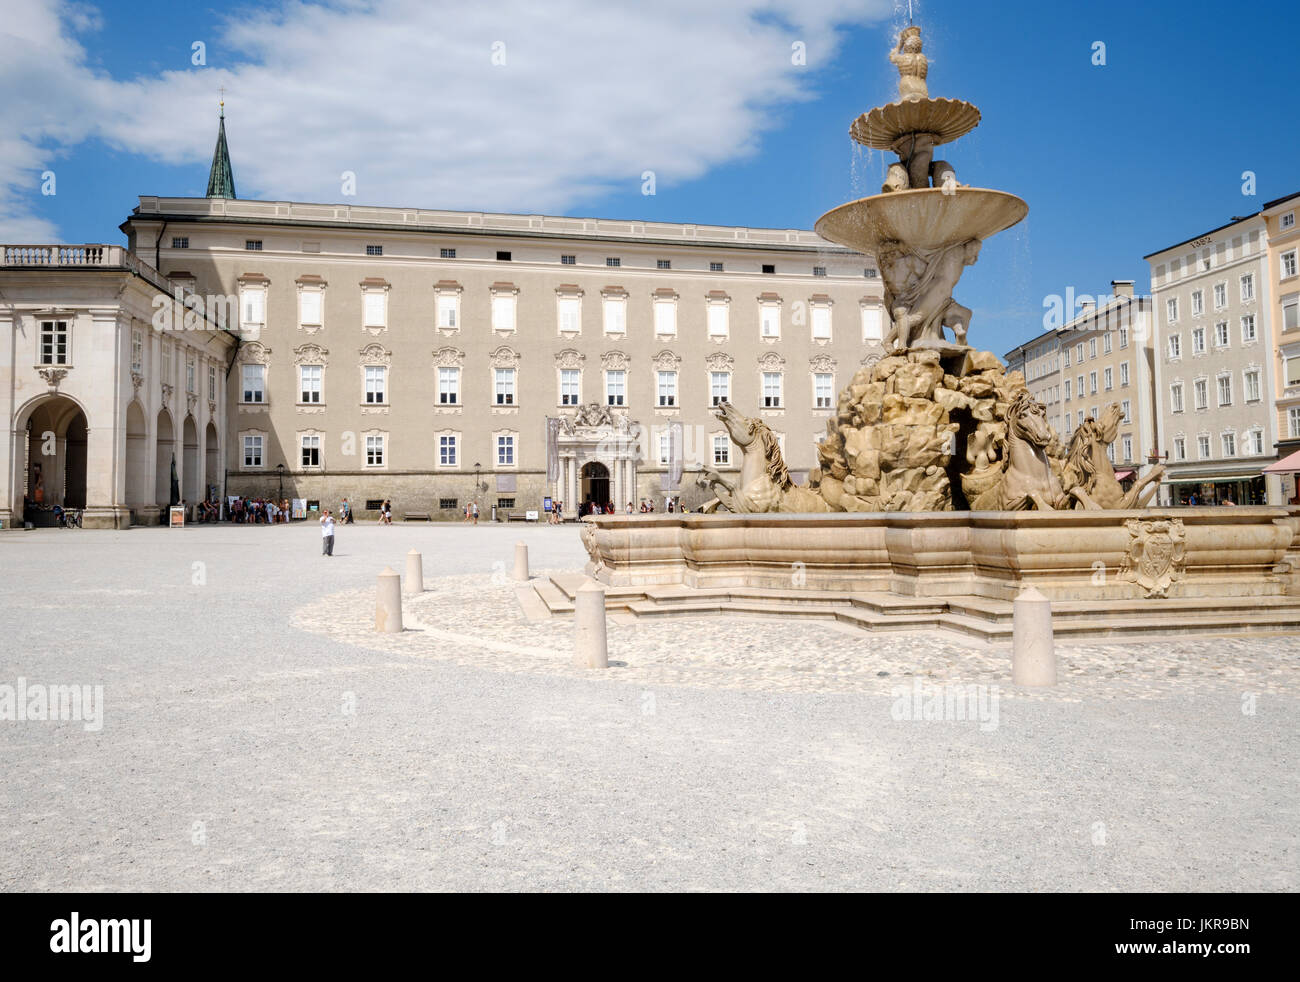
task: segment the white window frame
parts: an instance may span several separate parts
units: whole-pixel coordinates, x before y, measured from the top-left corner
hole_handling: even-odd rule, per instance
[[[656,370],[656,408],[679,408],[678,391],[678,374],[676,370]]]
[[[864,343],[879,343],[883,341],[884,335],[884,313],[883,308],[872,304],[866,304],[861,307],[862,323],[862,337]]]
[[[363,397],[363,404],[374,406],[383,406],[388,404],[388,367],[381,365],[366,365],[362,367]]]
[[[364,434],[363,449],[364,454],[363,461],[363,467],[367,469],[386,469],[388,464],[387,433],[370,433]]]
[[[670,298],[656,297],[653,302],[654,333],[657,338],[671,338],[677,336],[677,300]]]
[[[323,401],[323,365],[299,365],[299,405],[320,405]]]
[[[517,382],[518,384],[517,369],[512,367],[493,367],[492,405],[499,407],[510,407],[518,405]]]
[[[493,291],[490,302],[490,313],[491,331],[502,334],[517,333],[517,326],[518,306],[516,293],[511,291]]]
[[[581,369],[571,368],[559,368],[558,373],[558,404],[563,407],[575,407],[581,405],[581,393],[582,373]]]
[[[835,407],[835,397],[833,372],[813,372],[812,377],[813,387],[813,409],[831,409]]]
[[[833,340],[833,324],[832,305],[827,302],[810,303],[810,336],[812,341],[822,341],[829,342]],[[820,326],[825,329],[819,330],[819,321],[823,322]]]
[[[388,287],[369,286],[362,289],[362,330],[387,330],[388,300]]]
[[[627,380],[628,373],[625,369],[606,369],[604,375],[605,401],[606,406],[623,407],[628,405]]]
[[[784,409],[784,373],[780,371],[762,371],[760,381],[761,409]]]
[[[437,405],[450,407],[462,405],[461,394],[461,368],[457,366],[438,366],[438,400]]]
[[[300,329],[313,328],[323,328],[324,296],[324,290],[318,286],[301,286],[299,290],[298,305],[298,322]],[[305,308],[308,296],[312,298],[316,308],[314,319],[309,318]]]
[[[241,470],[260,469],[264,468],[266,439],[263,433],[240,433],[241,455]]]
[[[322,467],[321,444],[321,436],[317,433],[305,434],[299,434],[299,462],[301,469],[306,470],[318,469]],[[314,450],[316,459],[314,463],[307,461],[308,452]]]
[[[241,405],[263,405],[267,403],[266,366],[259,363],[246,363],[241,366],[240,380],[241,386]],[[249,381],[250,371],[257,376],[258,383],[255,388],[251,386]]]
[[[618,296],[606,296],[602,298],[603,331],[607,335],[627,335],[627,296]]]
[[[436,465],[441,468],[455,468],[459,466],[459,451],[460,434],[454,432],[450,433],[438,433],[436,449],[437,456]]]

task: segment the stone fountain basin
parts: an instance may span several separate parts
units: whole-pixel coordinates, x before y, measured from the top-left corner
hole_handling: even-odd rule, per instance
[[[974,239],[983,240],[1021,221],[1029,211],[1025,200],[1007,192],[977,188],[926,188],[875,195],[846,203],[824,214],[815,224],[815,230],[821,237],[859,252],[875,254],[881,242],[898,241],[911,248],[937,249]]]
[[[610,586],[756,587],[783,590],[881,591],[912,597],[974,596],[1010,601],[1024,585],[1033,585],[1054,601],[1142,600],[1147,594],[1137,582],[1119,575],[1132,541],[1126,519],[1181,521],[1186,536],[1182,575],[1169,589],[1168,598],[1281,597],[1294,592],[1290,563],[1300,569],[1300,543],[1291,547],[1300,522],[1300,510],[1261,506],[1098,511],[655,515],[593,516],[588,572]]]

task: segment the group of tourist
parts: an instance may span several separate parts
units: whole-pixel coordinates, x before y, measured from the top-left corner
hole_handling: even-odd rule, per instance
[[[283,499],[279,502],[271,499],[242,496],[231,499],[228,510],[228,521],[239,524],[287,524],[292,514],[289,499]]]
[[[479,515],[479,507],[477,501],[472,501],[467,503],[464,509],[464,516],[463,521],[472,523],[474,525],[478,525]]]

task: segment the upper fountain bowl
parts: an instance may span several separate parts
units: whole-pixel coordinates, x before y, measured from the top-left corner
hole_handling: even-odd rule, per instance
[[[925,133],[934,134],[934,145],[952,142],[975,128],[981,120],[981,114],[973,104],[960,100],[945,98],[922,98],[897,101],[873,109],[857,118],[850,128],[850,134],[855,141],[871,148],[892,150],[899,139],[910,134]]]
[[[1005,192],[980,188],[958,187],[908,190],[877,195],[846,203],[824,214],[815,224],[815,231],[823,238],[859,252],[874,254],[881,242],[897,241],[913,249],[937,249],[974,239],[983,240],[1021,221],[1029,210],[1023,199]]]

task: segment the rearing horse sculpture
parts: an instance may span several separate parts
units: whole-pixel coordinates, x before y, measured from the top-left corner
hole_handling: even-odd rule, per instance
[[[1041,510],[1054,510],[1067,507],[1073,498],[1072,492],[1066,492],[1053,470],[1045,449],[1053,441],[1053,433],[1046,420],[1045,409],[1025,390],[1020,390],[1009,404],[1006,415],[1005,466],[1000,480],[969,503],[972,510],[1024,510],[1032,507]]]
[[[1066,485],[1072,487],[1081,507],[1094,510],[1145,508],[1166,468],[1159,464],[1138,480],[1126,494],[1115,476],[1113,467],[1105,449],[1115,441],[1123,414],[1120,404],[1112,403],[1102,412],[1100,421],[1089,417],[1074,431],[1064,467],[1063,478]]]
[[[717,497],[703,506],[702,511],[714,511],[720,505],[735,513],[790,512],[824,512],[832,510],[826,501],[810,489],[793,485],[776,437],[761,419],[747,417],[737,411],[729,402],[723,401],[716,408],[715,416],[725,425],[732,441],[741,449],[743,456],[740,478],[733,484],[710,466],[703,467],[702,482],[712,487]]]

